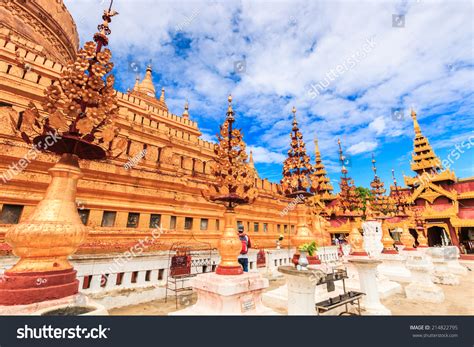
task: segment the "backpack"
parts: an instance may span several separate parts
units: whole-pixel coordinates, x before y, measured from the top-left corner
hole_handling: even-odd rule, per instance
[[[242,246],[240,254],[246,254],[248,253],[248,249],[251,248],[251,244],[249,236],[245,234],[241,235],[239,235],[239,238],[241,242]]]

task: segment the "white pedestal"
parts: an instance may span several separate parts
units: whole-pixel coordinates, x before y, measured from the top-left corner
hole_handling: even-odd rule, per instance
[[[406,268],[405,264],[406,258],[399,254],[385,254],[383,253],[377,258],[383,262],[378,266],[378,272],[382,275],[388,278],[389,280],[398,282],[407,283],[411,282],[412,279],[410,271]]]
[[[360,286],[361,292],[366,294],[363,298],[364,310],[370,315],[391,315],[391,311],[384,306],[380,301],[379,293],[377,288],[376,271],[377,266],[381,263],[381,261],[363,258],[357,260],[355,257],[349,260],[349,262],[355,265],[359,274]]]
[[[261,297],[264,289],[268,287],[268,279],[264,278],[258,273],[245,273],[241,275],[232,276],[218,275],[214,273],[208,273],[199,275],[191,280],[191,284],[197,293],[198,299],[196,304],[182,310],[170,313],[169,315],[277,315],[277,313],[263,305]]]
[[[384,299],[398,293],[402,293],[403,291],[402,287],[399,283],[392,281],[377,270],[376,273],[377,288],[378,292],[380,298]],[[356,268],[353,264],[350,263],[346,264],[349,279],[345,280],[346,291],[361,291],[360,285],[360,281],[358,272]],[[339,291],[343,292],[343,286],[342,281],[335,282],[336,287]],[[348,259],[357,259],[361,257],[356,256],[353,256]],[[361,305],[363,309],[364,303],[362,300]],[[369,259],[371,258],[363,257],[363,259]]]
[[[382,237],[382,225],[380,221],[374,220],[370,220],[362,223],[363,234],[363,238],[364,242],[363,243],[365,251],[371,256],[378,256],[382,251],[384,247],[381,241]]]
[[[449,285],[460,285],[459,277],[450,270],[448,266],[449,253],[446,251],[445,247],[430,247],[426,253],[430,257],[434,267],[434,270],[432,275],[432,279],[434,283]]]
[[[282,309],[288,309],[288,287],[286,284],[271,291],[265,292],[262,296],[263,303],[268,306],[275,307]],[[327,291],[327,286],[324,284],[320,285],[317,285],[315,289],[315,297],[314,301],[315,303],[323,301],[335,296],[339,295],[344,293],[341,288],[336,287],[334,291],[330,292]],[[340,307],[326,312],[320,313],[320,315],[336,316],[345,311],[345,306]]]
[[[288,315],[315,315],[315,288],[320,279],[325,276],[323,272],[319,270],[298,270],[291,266],[283,266],[278,268],[279,271],[284,274],[287,280],[288,296]]]
[[[459,263],[460,253],[458,247],[454,246],[446,246],[442,248],[445,250],[444,254],[448,264],[448,270],[455,275],[463,276],[467,275],[468,271],[467,268]]]
[[[444,293],[442,289],[434,284],[431,278],[433,271],[433,265],[429,259],[419,254],[414,254],[408,258],[406,265],[412,274],[412,282],[405,287],[405,292],[408,299],[416,301],[439,303],[444,301]]]
[[[59,299],[45,301],[32,304],[24,305],[0,306],[0,315],[31,315],[35,316],[42,315],[50,311],[72,307],[87,307],[90,311],[80,315],[86,315],[103,316],[108,315],[107,309],[102,305],[95,302],[82,293]]]

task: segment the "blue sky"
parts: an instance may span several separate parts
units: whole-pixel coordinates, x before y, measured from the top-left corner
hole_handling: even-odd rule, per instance
[[[310,155],[314,153],[313,137],[318,136],[324,162],[336,189],[339,173],[337,139],[340,138],[351,161],[349,172],[357,184],[367,186],[373,177],[370,160],[372,153],[376,156],[379,174],[388,186],[392,167],[396,170],[398,180],[402,183],[402,173],[413,175],[409,167],[414,135],[409,109],[415,107],[423,134],[428,137],[438,156],[443,160],[461,143],[470,139],[474,148],[474,52],[473,1],[467,1],[318,1],[182,1],[114,0],[114,7],[121,15],[112,18],[110,44],[115,65],[116,89],[123,91],[133,86],[136,74],[135,67],[139,68],[141,78],[148,61],[154,66],[153,78],[157,90],[165,87],[168,106],[173,113],[180,115],[186,98],[190,104],[190,117],[197,121],[205,139],[212,141],[225,115],[227,94],[232,93],[239,127],[243,129],[244,139],[252,149],[260,176],[278,182],[281,176],[281,166],[288,148],[292,106],[297,107],[297,115]],[[108,2],[103,0],[65,0],[66,4],[75,19],[82,42],[90,39]],[[451,166],[460,178],[474,175],[474,149],[464,150]],[[400,110],[403,117],[395,116],[393,110]]]

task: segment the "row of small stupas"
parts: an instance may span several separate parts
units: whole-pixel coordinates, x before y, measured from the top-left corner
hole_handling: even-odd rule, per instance
[[[450,162],[446,161],[445,169],[443,163],[435,153],[428,140],[422,133],[417,118],[416,112],[412,110],[411,114],[413,121],[415,133],[413,159],[411,163],[411,168],[415,173],[414,177],[404,176],[406,188],[399,187],[395,178],[391,186],[389,195],[383,195],[386,191],[384,184],[377,175],[374,158],[373,161],[374,179],[371,183],[371,191],[372,197],[367,208],[355,191],[355,183],[347,176],[348,171],[344,164],[345,158],[339,141],[340,160],[342,165],[340,186],[341,192],[336,195],[332,194],[333,189],[321,159],[321,155],[317,141],[315,139],[315,158],[314,173],[318,194],[313,198],[315,210],[328,216],[330,224],[329,230],[333,233],[350,233],[350,216],[369,218],[385,216],[391,231],[400,228],[407,224],[413,236],[417,238],[415,228],[422,226],[426,233],[430,245],[441,245],[444,235],[450,240],[444,240],[458,246],[461,243],[469,249],[469,242],[474,226],[474,177],[463,179],[456,178],[455,173],[449,169]]]
[[[126,146],[118,157],[99,162],[87,161],[80,163],[85,175],[78,186],[78,209],[84,223],[92,228],[79,252],[105,253],[126,248],[147,235],[158,225],[173,232],[165,234],[160,241],[164,244],[189,237],[190,232],[215,243],[223,229],[222,211],[204,199],[201,193],[212,181],[210,164],[215,157],[213,143],[202,140],[197,123],[191,120],[187,103],[181,116],[171,113],[166,104],[164,87],[158,98],[149,65],[142,81],[137,80],[133,88],[126,93],[117,92],[119,138]],[[62,1],[37,0],[28,2],[13,0],[0,9],[0,171],[3,175],[1,180],[0,203],[4,225],[0,225],[0,242],[7,227],[26,218],[43,196],[49,181],[47,170],[55,160],[50,154],[39,153],[24,167],[18,165],[31,149],[19,137],[23,115],[32,102],[43,113],[44,90],[59,78],[64,65],[76,56],[79,40],[73,19]],[[385,206],[417,207],[418,215],[409,219],[411,224],[424,221],[427,230],[433,229],[432,244],[438,243],[440,228],[444,229],[454,244],[474,227],[474,178],[459,181],[449,169],[442,170],[440,161],[421,132],[413,112],[416,138],[412,168],[417,176],[404,179],[408,188],[391,187],[391,199],[385,198],[375,172],[373,192],[378,198],[369,203],[369,211],[386,215],[392,228],[400,227],[409,218]],[[330,234],[350,232],[350,222],[364,217],[364,206],[344,165],[345,160],[340,143],[341,173],[340,194],[335,195],[323,163],[318,145],[315,140],[315,165],[309,163],[314,194],[311,198],[312,212],[307,218],[320,243],[329,244]],[[239,207],[237,220],[252,234],[257,246],[274,247],[279,234],[291,235],[298,225],[295,210],[282,214],[291,199],[282,194],[284,187],[261,178],[256,178],[258,197],[253,205]],[[18,129],[11,129],[10,119],[14,119]],[[8,253],[8,245],[0,244]],[[254,165],[250,156],[250,165]]]

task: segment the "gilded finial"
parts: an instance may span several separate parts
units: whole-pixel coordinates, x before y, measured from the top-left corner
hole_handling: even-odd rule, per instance
[[[189,119],[189,114],[188,110],[189,110],[188,100],[186,100],[185,103],[184,107],[184,111],[182,115],[182,117],[187,119],[188,117]]]
[[[232,101],[233,99],[231,94],[229,94],[228,99],[228,107],[227,114],[230,120],[232,121],[234,118],[233,116],[234,112],[232,106]]]
[[[160,101],[165,102],[165,91],[164,87],[162,87],[161,92]]]
[[[108,40],[107,36],[111,34],[111,29],[110,31],[109,25],[112,17],[119,14],[116,10],[112,10],[113,0],[111,0],[110,5],[108,10],[104,10],[103,17],[102,15],[103,23],[97,26],[99,32],[94,34],[93,38],[97,45],[96,50],[97,53],[101,51],[102,47],[108,46]]]
[[[412,108],[411,109],[411,116],[413,120],[414,128],[416,136],[417,135],[421,135],[421,129],[418,122],[417,117],[416,111]]]
[[[315,149],[315,153],[316,155],[320,155],[319,145],[318,140],[316,135],[315,134],[314,141]]]

